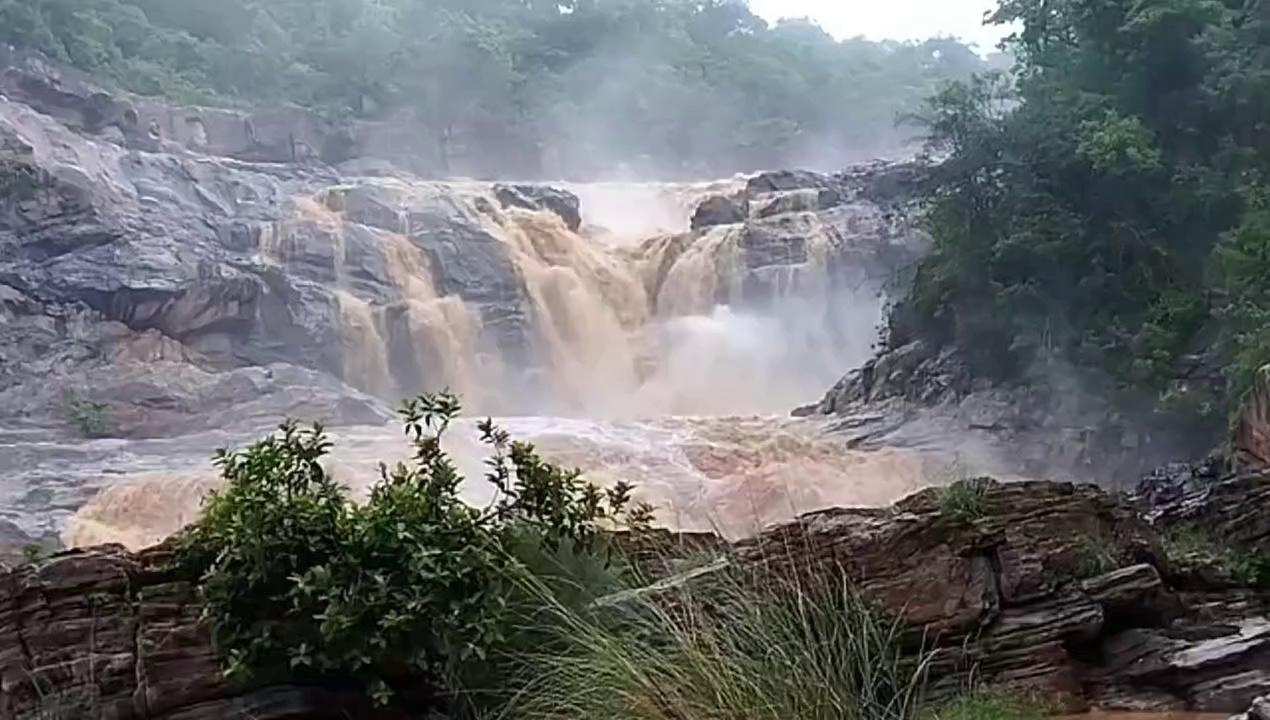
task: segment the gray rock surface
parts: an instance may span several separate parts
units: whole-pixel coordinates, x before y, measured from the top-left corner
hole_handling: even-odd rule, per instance
[[[1254,699],[1249,708],[1246,712],[1232,716],[1231,720],[1270,720],[1270,695]]]
[[[953,349],[933,351],[919,340],[902,347],[885,350],[841,379],[819,403],[796,410],[795,415],[838,415],[838,426],[853,447],[865,448],[885,446],[918,448],[960,467],[960,472],[993,474],[999,476],[1097,482],[1103,486],[1131,490],[1144,475],[1179,458],[1201,457],[1219,440],[1211,434],[1188,428],[1159,426],[1149,412],[1133,413],[1122,399],[1101,394],[1074,369],[1059,365],[1036,369],[1018,385],[995,385],[985,379],[973,379]]]
[[[724,195],[715,195],[705,199],[698,204],[691,219],[691,228],[696,230],[721,225],[728,225],[744,222],[749,215],[748,200],[743,197],[737,198]]]

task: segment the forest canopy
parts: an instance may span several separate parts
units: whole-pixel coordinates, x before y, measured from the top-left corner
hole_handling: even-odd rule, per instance
[[[1009,42],[1018,64],[1012,77],[987,74],[937,92],[923,113],[934,163],[927,218],[936,246],[917,271],[912,291],[891,313],[888,341],[893,347],[920,340],[930,345],[958,347],[977,375],[1002,380],[1019,379],[1056,359],[1079,368],[1104,370],[1117,387],[1154,396],[1156,409],[1217,414],[1248,387],[1256,369],[1270,360],[1270,197],[1265,186],[1270,165],[1270,4],[1264,0],[1002,0],[994,19],[1021,27]]]
[[[912,111],[945,80],[967,79],[985,63],[972,49],[950,38],[911,43],[835,40],[811,21],[784,21],[773,26],[752,14],[742,0],[157,0],[0,0],[0,42],[40,51],[135,92],[206,104],[296,104],[340,120],[408,114],[436,138],[442,161],[455,137],[496,138],[552,156],[550,164],[591,176],[623,164],[639,175],[710,176],[791,164],[831,169],[850,161],[907,152],[895,119]]]

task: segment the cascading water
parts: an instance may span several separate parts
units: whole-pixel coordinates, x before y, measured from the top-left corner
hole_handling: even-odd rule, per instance
[[[453,389],[473,415],[492,415],[517,438],[534,442],[551,460],[579,467],[596,481],[630,480],[670,525],[742,535],[781,518],[831,505],[879,505],[895,500],[923,484],[922,460],[896,451],[853,452],[815,421],[789,419],[789,409],[817,398],[844,370],[866,359],[881,311],[880,283],[862,263],[859,238],[878,233],[877,208],[846,202],[825,212],[799,207],[753,222],[735,222],[689,231],[689,216],[703,197],[744,193],[746,178],[697,185],[616,184],[572,186],[581,203],[583,224],[576,232],[552,211],[499,206],[491,187],[475,183],[414,183],[376,179],[375,196],[395,198],[369,218],[351,209],[355,198],[342,188],[295,201],[293,218],[274,224],[260,239],[261,259],[293,275],[316,254],[328,257],[339,342],[337,370],[348,385],[386,399],[421,390]],[[209,467],[166,467],[160,473],[148,462],[122,463],[115,470],[126,476],[77,513],[62,536],[72,546],[111,540],[139,546],[157,540],[197,515],[198,497],[215,483]],[[333,464],[338,477],[359,493],[369,487],[376,462],[400,460],[407,453],[396,426],[339,428]],[[453,263],[477,262],[478,252],[508,262],[515,281],[494,308],[472,292],[447,290],[437,278],[457,273]],[[489,242],[427,252],[410,239],[420,221],[411,212],[421,203],[440,205]],[[467,421],[450,437],[450,449],[471,477],[480,477],[482,452]],[[364,283],[365,264],[350,261],[374,247],[380,282],[394,289],[391,299]],[[518,336],[490,317],[524,317]],[[485,490],[474,483],[466,491],[479,503]],[[509,351],[508,336],[522,345]]]

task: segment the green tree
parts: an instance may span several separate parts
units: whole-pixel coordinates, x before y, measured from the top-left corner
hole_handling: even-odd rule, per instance
[[[890,316],[889,339],[894,344],[918,339],[961,347],[976,373],[999,378],[1016,377],[1041,355],[1058,355],[1082,366],[1107,369],[1120,385],[1175,397],[1223,316],[1243,318],[1209,359],[1219,364],[1249,345],[1256,291],[1234,267],[1255,255],[1258,215],[1249,189],[1266,170],[1265,120],[1240,110],[1264,110],[1269,57],[1255,45],[1265,39],[1260,2],[1243,4],[1193,0],[1003,0],[993,19],[1022,26],[1008,43],[1018,62],[1012,77],[998,76],[954,85],[935,95],[921,114],[931,157],[942,161],[933,169],[928,218],[936,250],[919,268],[911,291]],[[1225,278],[1229,308],[1215,314],[1213,277]]]

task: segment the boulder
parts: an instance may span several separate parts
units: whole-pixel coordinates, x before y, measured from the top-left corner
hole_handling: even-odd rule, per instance
[[[504,208],[515,207],[524,209],[549,211],[560,217],[571,231],[578,231],[582,223],[580,201],[577,196],[567,191],[541,185],[508,185],[496,184],[493,188],[496,197]]]
[[[703,200],[696,206],[691,219],[691,229],[697,230],[720,225],[729,225],[744,222],[748,215],[748,202],[743,198],[737,198],[724,195],[713,195]]]
[[[838,191],[831,188],[810,188],[775,193],[761,198],[761,202],[756,202],[752,212],[755,218],[766,218],[788,213],[813,212],[830,209],[840,204],[842,199]]]
[[[1270,720],[1270,695],[1255,698],[1246,712],[1232,716],[1231,720]]]

